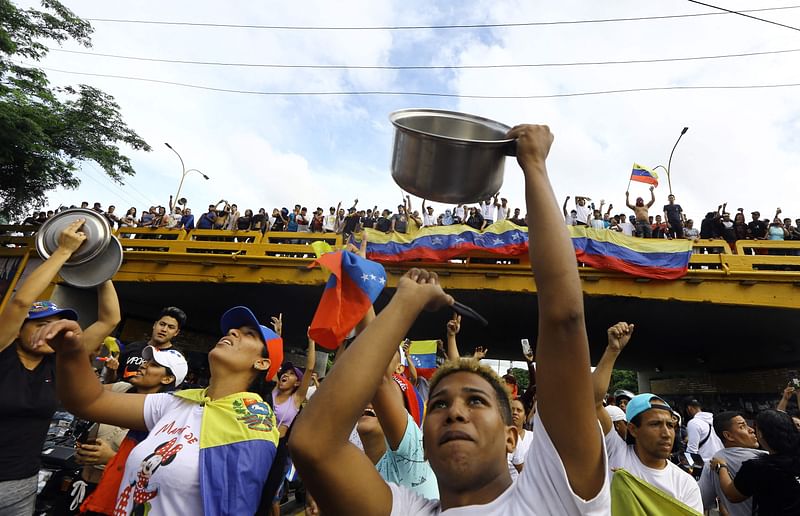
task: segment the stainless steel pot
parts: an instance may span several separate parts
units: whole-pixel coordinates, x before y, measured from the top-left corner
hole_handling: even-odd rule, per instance
[[[477,116],[449,111],[429,109],[407,109],[393,112],[389,118],[395,128],[392,168],[392,177],[402,189],[424,199],[446,203],[470,203],[489,198],[499,191],[503,181],[505,156],[516,154],[515,140],[505,136],[510,129],[507,125]]]
[[[103,215],[92,210],[78,208],[63,211],[47,220],[36,234],[35,242],[37,251],[42,259],[47,260],[58,247],[59,237],[63,230],[77,220],[81,219],[85,220],[81,230],[87,235],[86,239],[67,261],[59,272],[62,279],[71,285],[83,288],[90,288],[99,285],[112,277],[122,264],[122,246],[112,233],[109,222]]]

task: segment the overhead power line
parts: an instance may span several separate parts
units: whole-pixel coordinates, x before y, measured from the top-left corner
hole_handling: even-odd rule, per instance
[[[176,64],[183,64],[208,66],[285,69],[358,70],[426,70],[481,69],[502,69],[552,67],[590,66],[677,62],[737,58],[800,52],[800,49],[791,49],[698,56],[625,60],[529,63],[514,64],[472,65],[324,65],[302,64],[252,63],[214,61],[188,60],[144,57],[51,48],[48,50],[56,52],[126,60]]]
[[[800,83],[766,84],[736,85],[708,85],[626,88],[553,94],[519,95],[486,95],[407,91],[366,90],[362,91],[263,91],[216,87],[139,77],[73,71],[39,67],[43,70],[53,72],[84,76],[102,77],[170,85],[201,90],[240,94],[263,96],[391,96],[407,96],[474,99],[515,99],[519,100],[530,99],[548,99],[654,91],[721,90],[774,89],[800,86]]]
[[[713,8],[722,11],[727,14],[734,14],[738,15],[759,21],[791,29],[796,31],[800,31],[800,28],[788,25],[774,21],[765,19],[750,15],[745,13],[755,11],[735,11],[705,3],[695,0],[688,0],[689,2],[704,6]]]
[[[320,30],[329,31],[408,30],[468,29],[501,28],[604,23],[674,19],[721,15],[785,10],[798,8],[798,5],[745,10],[733,13],[715,11],[706,13],[693,13],[673,15],[609,18],[597,19],[548,21],[538,22],[468,24],[416,25],[375,26],[315,26],[271,25],[238,24],[152,20],[105,18],[87,18],[88,21],[95,23],[116,23],[219,28],[311,31]]]

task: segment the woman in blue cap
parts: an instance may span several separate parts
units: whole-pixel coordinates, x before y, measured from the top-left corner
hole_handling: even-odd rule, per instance
[[[32,272],[0,314],[0,433],[0,514],[32,514],[34,508],[41,452],[52,417],[58,405],[55,384],[55,359],[49,346],[32,346],[32,337],[37,330],[53,321],[64,320],[76,321],[79,315],[72,309],[63,309],[48,301],[36,301],[51,283],[60,269],[87,237],[80,229],[84,221],[78,219],[59,235],[59,245],[49,258]],[[87,354],[99,347],[120,320],[120,309],[112,282],[108,281],[98,287],[98,319],[84,333],[83,343]]]
[[[33,338],[36,346],[51,345],[56,351],[60,398],[67,409],[85,419],[149,432],[148,436],[133,449],[128,458],[117,499],[115,514],[148,514],[152,516],[179,514],[255,514],[262,499],[271,500],[272,494],[267,487],[267,478],[276,456],[279,434],[274,413],[262,397],[271,395],[266,383],[274,377],[283,359],[283,343],[278,335],[260,323],[247,307],[237,306],[227,311],[221,318],[222,336],[208,355],[211,375],[208,388],[153,394],[122,394],[103,389],[94,379],[79,327],[74,321],[56,321],[39,330]]]

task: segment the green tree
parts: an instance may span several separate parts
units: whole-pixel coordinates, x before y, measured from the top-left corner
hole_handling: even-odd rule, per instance
[[[518,392],[520,395],[527,389],[528,385],[528,371],[525,369],[515,367],[510,369],[517,382]]]
[[[129,158],[122,154],[119,145],[125,145],[136,150],[150,150],[149,145],[124,123],[118,105],[110,95],[88,85],[60,88],[51,86],[44,72],[24,62],[41,60],[49,52],[45,42],[52,41],[59,43],[71,39],[87,47],[91,45],[92,25],[78,17],[56,0],[42,0],[42,9],[20,9],[7,0],[0,0],[0,200],[0,217],[17,218],[30,208],[41,206],[46,200],[46,193],[58,187],[75,188],[81,183],[76,174],[82,161],[96,161],[113,180],[122,183],[123,177],[135,174]]]
[[[610,385],[610,394],[619,389],[623,389],[628,390],[634,393],[638,393],[638,380],[636,372],[631,370],[613,369],[612,371]]]

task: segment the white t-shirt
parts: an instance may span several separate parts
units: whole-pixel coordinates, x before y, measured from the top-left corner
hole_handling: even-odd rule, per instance
[[[323,230],[332,232],[335,231],[335,226],[337,215],[328,215],[324,216]]]
[[[627,445],[613,427],[605,437],[605,443],[608,454],[608,464],[610,469],[622,468],[633,475],[657,488],[683,503],[702,513],[703,507],[700,490],[697,483],[691,475],[685,472],[671,462],[665,460],[667,466],[660,470],[651,468],[643,464],[635,453],[634,445]]]
[[[625,221],[627,222],[622,222],[619,224],[620,230],[621,228],[622,233],[628,236],[633,236],[634,229],[635,229],[634,225],[629,222]]]
[[[582,515],[610,515],[610,495],[608,477],[604,480],[604,484],[597,496],[586,502],[573,492],[569,485],[563,464],[541,421],[537,412],[534,419],[535,432],[531,432],[532,440],[524,468],[518,479],[504,492],[489,504],[467,506],[449,509],[444,514],[451,516],[462,516],[557,515],[561,516]],[[392,494],[392,516],[405,516],[409,515],[432,516],[442,514],[438,500],[428,500],[408,489],[389,483]]]
[[[514,465],[523,465],[533,438],[532,431],[526,429],[524,436],[518,441],[514,452],[509,454],[508,455],[508,460],[509,472],[511,473],[512,481],[518,479],[519,473]]]
[[[462,206],[457,206],[454,210],[454,215],[455,217],[459,217],[461,219],[461,223],[464,223],[466,219],[466,207]]]
[[[592,210],[588,207],[584,205],[585,206],[577,205],[577,203],[574,209],[577,213],[576,218],[577,221],[588,225],[588,220],[591,214],[592,214]]]
[[[606,229],[605,222],[601,219],[592,219],[591,222],[591,227],[595,229]]]
[[[496,206],[496,210],[495,221],[499,221],[504,220],[509,218],[510,214],[510,207],[508,206],[504,207],[501,205]]]
[[[486,203],[480,202],[481,213],[484,219],[493,220],[494,212],[493,205],[491,201],[487,201]]]
[[[169,394],[150,394],[145,398],[143,416],[150,434],[132,450],[127,460],[117,499],[117,510],[130,515],[136,506],[144,505],[143,513],[155,515],[184,514],[204,514],[199,483],[199,435],[204,407]]]
[[[423,215],[423,225],[424,227],[431,226],[435,226],[436,224],[436,219],[435,215],[429,215],[426,211]]]

